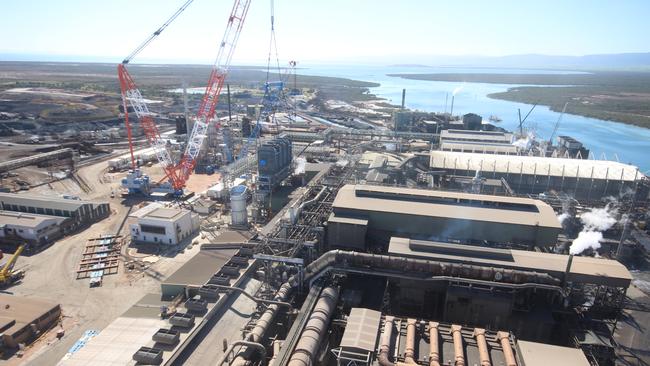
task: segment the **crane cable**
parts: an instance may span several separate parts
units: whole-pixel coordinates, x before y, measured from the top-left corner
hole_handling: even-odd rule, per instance
[[[193,2],[193,0],[187,0],[165,23],[154,32],[143,42],[130,54],[122,61],[122,64],[128,64],[130,61],[132,59],[145,48],[159,35]]]

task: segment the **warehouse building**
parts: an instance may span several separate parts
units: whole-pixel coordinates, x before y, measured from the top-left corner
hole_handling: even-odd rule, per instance
[[[0,336],[5,347],[12,348],[18,348],[20,344],[26,345],[33,341],[45,331],[55,325],[61,314],[61,310],[60,305],[47,301],[34,298],[19,297],[11,295],[0,294]]]
[[[516,246],[527,248],[555,246],[561,227],[552,208],[542,201],[530,199],[404,188],[362,185],[346,185],[340,189],[333,204],[333,212],[328,221],[328,244],[330,248],[366,249],[369,244],[387,244],[391,236],[396,235],[425,239],[434,238],[438,240],[470,244]]]
[[[608,196],[618,196],[625,192],[636,192],[638,198],[645,198],[648,194],[648,186],[642,183],[645,178],[644,174],[635,166],[613,161],[593,160],[547,157],[527,156],[510,156],[450,151],[432,151],[430,159],[430,170],[443,171],[450,176],[473,177],[479,172],[481,177],[492,179],[504,179],[516,194],[537,194],[550,191],[564,192],[580,200],[596,200]]]
[[[33,214],[9,211],[0,211],[0,241],[7,242],[26,242],[32,245],[45,245],[54,241],[62,236],[61,225],[67,218],[61,217]]]
[[[184,209],[171,208],[167,208],[158,203],[152,203],[135,212],[129,216],[131,237],[133,242],[141,242],[168,245],[176,245],[198,231],[200,222],[198,215]]]
[[[21,212],[26,213],[50,216],[67,218],[62,224],[62,231],[66,233],[91,224],[110,215],[110,208],[109,203],[69,199],[47,196],[43,196],[28,194],[0,193],[0,209],[7,211]]]
[[[504,144],[510,145],[513,141],[513,137],[512,133],[497,131],[486,131],[466,130],[449,129],[440,131],[440,142],[456,142],[465,143],[474,142],[481,143]]]

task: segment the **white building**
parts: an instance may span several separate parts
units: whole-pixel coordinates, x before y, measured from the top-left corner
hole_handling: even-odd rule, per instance
[[[60,225],[66,218],[60,217],[9,211],[0,211],[0,241],[24,241],[33,244],[41,245],[49,243],[61,237],[62,233]]]
[[[158,203],[152,203],[140,209],[129,216],[131,237],[133,242],[139,242],[158,243],[168,245],[176,245],[190,236],[198,230],[200,222],[199,216],[188,210],[173,208],[167,208]]]

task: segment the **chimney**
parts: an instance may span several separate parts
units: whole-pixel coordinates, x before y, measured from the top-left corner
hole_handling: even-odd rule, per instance
[[[574,255],[572,254],[570,254],[568,259],[567,264],[565,271],[564,278],[565,279],[563,279],[565,286],[568,281],[568,276],[570,272]]]
[[[450,116],[453,116],[454,102],[455,95],[452,95],[451,104]]]
[[[403,89],[402,92],[402,98],[401,105],[401,109],[404,109],[405,107],[405,99],[406,89]]]

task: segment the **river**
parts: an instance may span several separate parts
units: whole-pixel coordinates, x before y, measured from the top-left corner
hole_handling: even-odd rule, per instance
[[[395,104],[400,104],[402,89],[406,89],[406,106],[411,109],[440,112],[445,109],[445,98],[448,94],[447,110],[449,111],[452,93],[456,91],[454,103],[454,114],[477,113],[487,120],[490,115],[499,116],[503,121],[496,124],[511,131],[518,128],[518,108],[521,108],[522,118],[530,109],[532,105],[487,98],[488,94],[504,91],[516,85],[411,80],[388,76],[386,74],[423,73],[574,73],[560,71],[486,68],[417,67],[342,65],[316,65],[302,64],[298,70],[298,74],[322,76],[342,77],[357,80],[380,83],[379,87],[369,88],[372,93]],[[650,129],[575,115],[565,114],[562,118],[556,135],[569,135],[582,142],[593,154],[596,159],[605,158],[639,166],[641,171],[650,174],[650,160],[647,156],[650,151]],[[525,126],[539,138],[548,140],[561,113],[552,111],[547,107],[539,105],[535,108],[526,121]]]

